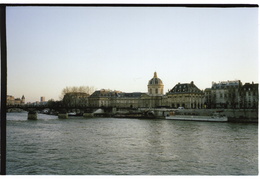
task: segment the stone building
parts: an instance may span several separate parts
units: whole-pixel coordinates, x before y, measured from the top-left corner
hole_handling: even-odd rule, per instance
[[[128,93],[120,91],[105,90],[105,89],[95,91],[94,93],[89,96],[85,94],[80,94],[78,93],[65,95],[64,101],[68,101],[67,103],[72,105],[79,104],[91,107],[104,107],[127,108],[148,108],[167,107],[174,108],[183,107],[189,109],[214,108],[258,108],[258,84],[251,84],[247,83],[243,86],[240,80],[232,81],[226,81],[217,83],[213,82],[211,88],[206,88],[205,91],[200,90],[193,82],[189,83],[178,83],[169,91],[164,96],[164,85],[162,81],[155,71],[153,77],[148,82],[146,93],[138,92]]]
[[[88,106],[88,100],[89,94],[82,92],[70,92],[65,94],[62,101],[65,106],[70,107],[84,106]]]
[[[21,99],[19,98],[15,98],[14,103],[16,105],[21,105]]]
[[[113,106],[113,102],[112,98],[117,96],[118,93],[121,93],[121,91],[115,91],[103,89],[99,90],[98,90],[93,93],[93,94],[89,96],[89,106],[92,107],[111,107]]]
[[[146,93],[137,92],[129,93],[119,92],[121,93],[117,93],[116,96],[112,97],[111,99],[111,103],[113,107],[124,108],[137,108],[142,107],[142,99],[141,101],[142,96]]]
[[[245,83],[243,86],[241,81],[240,80],[237,80],[233,81],[224,81],[217,83],[213,82],[211,88],[207,88],[204,92],[205,96],[205,106],[208,108],[219,108],[230,109],[241,108],[239,109],[248,108],[258,108],[258,84],[251,83]]]
[[[258,109],[258,107],[259,101],[258,103],[259,97],[258,88],[258,84],[256,84],[252,82],[252,84],[248,83],[245,83],[242,87],[240,91],[240,99],[239,104],[240,108],[249,108]]]
[[[15,104],[15,100],[14,96],[8,95],[7,96],[7,105],[14,105]]]
[[[40,98],[40,102],[45,102],[45,97],[43,96],[41,97]]]
[[[211,92],[211,88],[206,88],[204,91],[204,107],[209,109],[212,108],[213,104],[212,103]]]
[[[145,94],[143,94],[141,99],[142,103],[142,107],[151,108],[158,107],[162,106],[162,100],[164,93],[164,85],[161,79],[157,77],[157,72],[154,72],[154,74],[153,78],[149,80],[147,87],[148,88],[148,92]]]
[[[23,94],[22,98],[14,98],[14,96],[8,95],[7,96],[7,105],[24,105],[25,103],[25,98]]]
[[[239,108],[240,95],[239,92],[242,86],[242,84],[240,80],[236,80],[234,81],[224,81],[217,83],[213,82],[212,84],[211,91],[211,101],[209,101],[211,108]]]
[[[158,77],[156,72],[154,72],[154,74],[153,78],[149,80],[147,87],[148,89],[147,93],[138,92],[128,93],[117,91],[106,90],[104,89],[95,91],[89,98],[89,106],[92,107],[109,107],[130,108],[140,108],[144,107],[151,108],[161,106],[162,104],[163,91],[164,87],[162,80]]]
[[[204,106],[204,93],[195,85],[193,81],[190,83],[182,83],[184,84],[179,83],[176,85],[166,94],[167,98],[163,99],[166,100],[165,104],[170,107],[175,108],[181,107],[193,109],[194,108],[203,108]]]
[[[149,79],[148,86],[148,95],[151,96],[163,96],[164,85],[163,84],[162,80],[159,78],[158,77],[156,72],[154,72],[154,76],[150,81]]]
[[[197,88],[194,82],[174,85],[176,86],[164,96],[164,85],[161,79],[158,77],[155,71],[153,78],[148,81],[147,89],[148,89],[147,93],[137,92],[131,93],[127,93],[119,91],[103,90],[105,89],[95,91],[92,95],[89,96],[89,101],[88,105],[91,107],[107,107],[130,108],[147,108],[166,107],[166,106],[174,108],[182,107],[187,108],[204,108],[204,92]]]
[[[21,99],[21,104],[24,105],[25,103],[25,99],[24,94]]]

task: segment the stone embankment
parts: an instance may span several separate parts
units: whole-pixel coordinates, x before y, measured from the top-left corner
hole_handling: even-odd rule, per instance
[[[229,122],[258,122],[258,110],[254,109],[186,109],[182,110],[178,110],[179,113],[186,114],[205,115],[211,115],[215,112],[219,112],[222,114],[227,116]]]
[[[24,110],[19,108],[9,108],[11,109],[7,109],[8,114],[10,112],[24,112]]]
[[[37,120],[37,118],[38,116],[36,111],[29,111],[28,114],[28,120]]]

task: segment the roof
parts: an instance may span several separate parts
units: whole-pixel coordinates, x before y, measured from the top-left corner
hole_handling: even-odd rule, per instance
[[[154,76],[150,81],[149,79],[148,85],[163,85],[163,83],[161,79],[157,77],[157,73],[155,72],[154,71]]]
[[[194,84],[193,80],[191,83],[182,83],[184,84],[179,83],[172,88],[167,94],[178,94],[193,93],[204,93]]]
[[[146,93],[136,92],[132,92],[134,93],[119,93],[118,92],[117,97],[122,98],[139,98],[144,94]]]
[[[90,95],[84,92],[68,92],[70,93],[66,93],[64,96],[64,98],[69,97],[69,96],[72,97],[72,96],[79,97],[87,97]]]
[[[103,90],[98,90],[94,92],[90,97],[90,98],[99,97],[107,97],[122,98],[137,98],[141,97],[141,96],[146,93],[137,92],[127,93],[119,91]]]
[[[242,87],[243,89],[248,90],[258,90],[258,84],[253,84],[255,83],[249,84],[251,83],[245,83]]]
[[[213,82],[212,85],[212,89],[220,89],[232,87],[238,87],[242,85],[241,81],[240,80],[237,80],[233,81],[224,81],[217,83]]]
[[[115,97],[119,91],[115,91],[107,90],[101,89],[103,90],[99,90],[95,91],[91,96],[90,94],[90,98],[95,97]]]

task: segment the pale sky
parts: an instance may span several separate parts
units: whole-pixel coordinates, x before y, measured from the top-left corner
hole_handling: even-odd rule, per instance
[[[241,80],[243,84],[247,82],[258,82],[258,8],[198,8],[176,7],[50,7],[7,7],[7,57],[8,65],[7,88],[8,94],[17,97],[25,96],[27,102],[39,101],[42,95],[47,100],[52,98],[58,100],[62,90],[67,86],[93,86],[97,89],[105,89],[118,90],[126,92],[147,92],[148,81],[152,78],[155,71],[164,84],[164,93],[179,83],[189,83],[194,80],[195,85],[202,90],[211,87],[213,81]]]

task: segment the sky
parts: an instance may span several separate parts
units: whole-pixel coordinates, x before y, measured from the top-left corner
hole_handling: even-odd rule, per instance
[[[62,89],[68,86],[94,86],[97,90],[104,89],[119,90],[125,92],[147,92],[148,81],[152,78],[155,71],[164,84],[164,92],[170,90],[178,83],[190,83],[192,80],[199,89],[211,88],[212,82],[232,80],[239,80],[243,83],[250,82],[258,83],[258,8],[198,8],[176,7],[56,7],[52,6],[38,7],[7,7],[7,93],[18,98],[24,95],[27,102],[40,101],[40,96],[45,96],[46,100],[50,99],[59,100]]]

